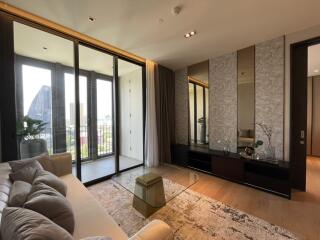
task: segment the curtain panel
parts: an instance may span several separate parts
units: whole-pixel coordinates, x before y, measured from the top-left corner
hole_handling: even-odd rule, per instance
[[[157,127],[158,139],[159,159],[160,163],[171,163],[171,144],[173,144],[175,140],[175,91],[174,72],[171,70],[160,65],[156,65],[155,70],[155,99],[156,111]]]
[[[158,141],[157,125],[156,118],[155,92],[155,63],[148,60],[146,63],[146,115],[145,138],[145,155],[146,165],[149,167],[157,167],[159,164]]]

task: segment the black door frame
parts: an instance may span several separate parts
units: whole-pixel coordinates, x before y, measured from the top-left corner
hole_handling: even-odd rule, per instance
[[[291,91],[290,100],[290,107],[291,111],[290,122],[290,152],[291,178],[292,187],[306,192],[306,179],[307,163],[306,165],[307,157],[306,151],[307,129],[307,88],[308,68],[308,47],[313,45],[320,44],[320,37],[310,39],[292,44],[290,45],[290,93]],[[304,136],[301,136],[301,130],[304,130]],[[305,78],[305,82],[301,81],[301,78]]]
[[[16,103],[15,96],[14,55],[13,26],[13,22],[17,22],[52,34],[63,38],[72,41],[74,46],[74,60],[75,82],[76,137],[76,151],[77,155],[76,168],[77,176],[81,181],[81,170],[80,151],[80,117],[79,94],[79,76],[80,72],[79,65],[79,45],[86,46],[113,56],[116,63],[113,68],[117,71],[117,63],[119,59],[138,65],[142,67],[143,107],[143,163],[125,170],[119,171],[119,155],[118,147],[119,141],[119,112],[114,108],[115,114],[114,120],[115,122],[114,137],[116,146],[114,148],[116,164],[116,173],[128,170],[145,165],[145,128],[146,106],[146,64],[139,61],[120,54],[111,50],[100,47],[88,42],[46,26],[23,18],[19,16],[0,10],[0,31],[6,34],[1,34],[0,39],[0,74],[2,82],[0,98],[1,98],[0,107],[0,121],[1,131],[0,131],[2,142],[0,142],[1,155],[3,161],[8,161],[18,159],[17,151],[16,130],[16,116],[15,107]],[[116,88],[118,76],[113,77],[113,86],[114,100],[119,99],[119,89]],[[115,174],[113,174],[88,182],[84,185],[90,185],[108,179]],[[117,100],[112,107],[117,108]]]

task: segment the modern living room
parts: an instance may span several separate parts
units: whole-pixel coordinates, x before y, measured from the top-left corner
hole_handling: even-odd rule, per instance
[[[320,47],[320,2],[315,0],[252,1],[209,1],[176,0],[156,1],[73,0],[67,1],[45,0],[0,1],[0,139],[0,239],[97,240],[133,240],[228,239],[277,240],[320,239],[320,149],[320,109]]]

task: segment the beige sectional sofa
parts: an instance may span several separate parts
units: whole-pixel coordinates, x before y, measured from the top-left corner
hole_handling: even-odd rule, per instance
[[[52,155],[50,158],[54,167],[55,174],[63,180],[67,186],[67,198],[71,204],[75,215],[75,230],[73,235],[74,239],[80,239],[95,236],[104,236],[109,237],[113,240],[127,240],[128,237],[112,218],[83,185],[76,177],[72,175],[72,168],[71,155],[67,153]],[[173,239],[173,234],[171,229],[165,222],[158,220],[154,220],[144,227],[140,231],[130,238],[130,240],[169,240]],[[0,215],[7,205],[8,197],[12,183],[10,181],[8,176],[11,170],[8,163],[0,163]]]

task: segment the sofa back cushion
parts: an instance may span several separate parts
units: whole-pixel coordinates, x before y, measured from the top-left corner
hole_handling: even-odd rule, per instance
[[[32,184],[33,181],[35,177],[36,172],[39,168],[39,170],[43,170],[42,166],[41,165],[38,161],[34,160],[27,163],[27,164],[22,166],[22,168],[16,168],[16,170],[9,174],[9,177],[11,181],[23,181]]]
[[[63,195],[64,196],[66,196],[67,190],[67,188],[64,182],[59,178],[55,175],[49,172],[44,170],[38,169],[35,174],[35,178],[34,179],[33,184],[42,183],[43,183],[53,188]]]
[[[27,199],[27,201],[24,205],[25,208],[32,210],[41,214],[45,216],[72,234],[74,230],[75,223],[73,211],[72,207],[68,200],[62,195],[54,189],[44,183],[38,182],[33,185],[30,194]]]
[[[11,189],[9,196],[8,205],[11,207],[22,207],[26,201],[28,196],[30,192],[32,187],[29,183],[21,181],[15,181],[12,186]]]
[[[44,153],[40,155],[32,158],[17,160],[13,161],[9,161],[9,164],[12,170],[12,172],[15,172],[23,168],[27,165],[35,161],[39,162],[44,170],[54,173],[54,168],[52,162],[51,162],[48,154],[46,153]]]
[[[55,239],[64,240],[73,240],[73,237],[65,230],[59,226],[54,223],[44,216],[36,212],[22,208],[8,207],[3,210],[1,225],[1,235],[3,240],[9,239],[40,240],[38,239],[47,240],[57,240]]]

